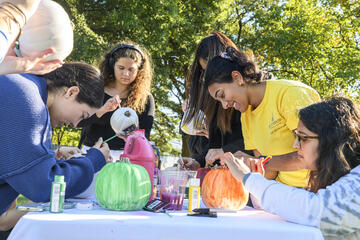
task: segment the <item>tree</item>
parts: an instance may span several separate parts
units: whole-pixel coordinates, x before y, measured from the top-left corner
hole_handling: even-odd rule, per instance
[[[212,31],[217,30],[224,32],[242,49],[252,49],[260,66],[273,72],[278,78],[282,78],[301,81],[312,86],[323,96],[328,96],[341,91],[346,95],[358,98],[357,90],[360,74],[360,35],[360,3],[355,0],[260,0],[256,1],[236,0],[175,0],[171,1],[155,0],[100,0],[61,0],[60,2],[70,14],[75,26],[75,43],[74,50],[70,57],[71,60],[82,60],[97,65],[99,55],[122,39],[130,39],[143,45],[150,51],[154,62],[155,74],[153,93],[156,103],[156,113],[154,127],[151,137],[163,154],[179,152],[169,143],[174,139],[179,139],[178,126],[182,115],[181,104],[186,96],[185,87],[185,77],[192,61],[197,42]]]
[[[242,22],[241,30],[237,36],[240,47],[252,49],[256,55],[261,66],[273,72],[280,78],[299,80],[313,87],[323,96],[330,96],[340,91],[349,96],[357,97],[356,93],[360,74],[360,38],[359,34],[360,26],[360,6],[358,1],[343,1],[327,0],[321,1],[309,0],[269,1],[265,0],[251,4],[247,1],[237,0],[235,6],[236,14],[231,21]]]
[[[59,1],[68,11],[75,24],[75,30],[76,34],[74,51],[69,59],[84,60],[91,63],[96,63],[95,58],[104,52],[103,46],[109,48],[117,42],[124,39],[130,39],[146,47],[151,53],[155,68],[155,77],[153,87],[153,93],[156,103],[156,112],[154,128],[151,138],[160,148],[162,154],[179,153],[169,142],[173,139],[179,139],[178,126],[182,115],[181,104],[185,97],[185,79],[197,41],[215,29],[220,29],[226,24],[225,20],[229,11],[231,1],[225,0],[164,1],[160,0],[106,1],[87,1],[64,0]],[[91,49],[93,40],[96,47]]]

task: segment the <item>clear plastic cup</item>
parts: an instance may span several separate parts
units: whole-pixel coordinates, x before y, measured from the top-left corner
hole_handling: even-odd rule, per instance
[[[160,177],[160,199],[170,203],[166,208],[168,210],[182,210],[184,196],[185,194],[185,189],[187,184],[188,178],[188,172],[181,170],[161,170],[159,175]]]

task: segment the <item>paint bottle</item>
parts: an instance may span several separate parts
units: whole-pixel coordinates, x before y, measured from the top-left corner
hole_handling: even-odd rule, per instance
[[[151,194],[153,191],[154,181],[154,172],[156,157],[153,149],[148,141],[145,136],[145,130],[141,129],[136,129],[132,134],[128,136],[125,145],[124,149],[124,153],[119,156],[121,157],[125,157],[129,158],[131,163],[139,165],[144,167],[147,171],[149,175],[151,183]],[[149,201],[153,199],[152,193],[151,195]]]
[[[191,178],[190,181],[189,190],[188,211],[191,212],[192,212],[193,209],[201,207],[200,206],[200,179],[198,178]]]
[[[54,180],[52,183],[51,191],[50,204],[50,212],[55,213],[59,213],[63,212],[65,196],[66,182],[64,182],[64,176],[60,175],[55,175]]]

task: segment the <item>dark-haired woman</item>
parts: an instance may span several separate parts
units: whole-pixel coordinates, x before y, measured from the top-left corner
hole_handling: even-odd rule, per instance
[[[20,193],[34,202],[49,201],[50,197],[51,184],[55,175],[64,175],[67,184],[66,197],[74,196],[85,190],[91,183],[94,173],[102,168],[108,159],[109,151],[107,144],[102,145],[102,140],[98,141],[88,152],[86,156],[65,161],[56,160],[55,153],[51,149],[51,127],[69,125],[75,127],[82,120],[91,116],[101,107],[103,100],[103,82],[97,69],[89,65],[81,63],[67,63],[60,68],[42,76],[27,74],[16,74],[0,76],[1,87],[0,92],[0,110],[1,114],[0,121],[0,130],[2,134],[0,141],[0,153],[1,157],[0,164],[0,214],[4,214]]]
[[[302,167],[311,171],[307,190],[291,187],[267,180],[257,173],[250,173],[250,170],[241,159],[234,158],[229,152],[220,159],[228,165],[234,177],[243,182],[248,191],[261,200],[261,204],[264,209],[292,222],[317,227],[321,230],[326,239],[360,239],[360,134],[360,110],[351,100],[340,97],[334,97],[322,102],[313,104],[300,110],[298,126],[294,132],[295,137],[294,146],[297,150],[299,156],[298,160]],[[260,162],[256,160],[259,173],[263,172]]]
[[[198,114],[203,110],[207,119],[208,141],[202,136],[191,136],[189,144],[191,144],[190,151],[196,142],[197,143],[196,154],[192,154],[196,159],[190,159],[184,158],[185,167],[191,169],[195,170],[200,167],[204,167],[207,162],[212,162],[219,158],[224,152],[235,152],[239,150],[244,150],[244,145],[241,127],[240,117],[241,113],[232,109],[224,109],[213,99],[209,95],[204,89],[203,77],[206,66],[209,60],[218,55],[230,46],[236,48],[235,44],[227,37],[223,34],[219,32],[214,32],[209,36],[201,40],[197,48],[191,68],[186,80],[189,96],[187,118],[183,119],[185,124],[191,121],[191,119],[199,119],[203,116]]]
[[[137,112],[139,119],[139,128],[145,130],[145,136],[149,139],[154,120],[155,104],[154,99],[151,93],[151,87],[153,72],[151,58],[145,49],[137,44],[129,42],[122,42],[106,54],[100,65],[100,70],[105,83],[104,91],[105,89],[104,105],[90,118],[81,122],[79,126],[83,127],[82,137],[80,143],[86,146],[92,146],[100,136],[104,139],[112,137],[115,133],[110,125],[110,119],[114,111],[119,105],[122,107],[129,107],[133,109]],[[125,144],[124,140],[120,138],[114,138],[108,142],[114,160],[118,159],[119,155],[119,150],[123,149]]]
[[[296,151],[291,144],[294,140],[293,131],[296,127],[298,123],[298,109],[313,103],[319,101],[320,97],[316,91],[310,87],[297,81],[277,80],[272,80],[264,81],[264,75],[258,68],[255,62],[246,54],[230,47],[223,54],[212,59],[207,65],[205,77],[205,86],[209,91],[210,95],[216,100],[222,103],[223,108],[234,108],[242,113],[241,118],[242,128],[246,150],[252,150],[255,156],[265,155],[273,157],[267,166],[267,177],[272,178],[276,177],[276,180],[287,185],[298,187],[303,187],[307,186],[308,174],[308,170],[302,170],[297,164],[297,156]],[[241,155],[247,158],[251,156],[238,151],[237,155]]]

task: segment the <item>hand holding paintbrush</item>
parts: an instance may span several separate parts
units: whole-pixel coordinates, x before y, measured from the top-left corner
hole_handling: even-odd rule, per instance
[[[107,162],[111,162],[112,160],[112,158],[110,156],[110,151],[109,147],[107,143],[103,141],[104,140],[100,137],[98,141],[97,141],[93,147],[94,148],[98,149],[103,154],[105,159]]]

